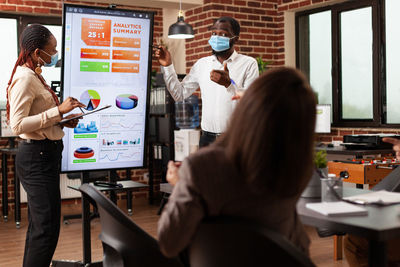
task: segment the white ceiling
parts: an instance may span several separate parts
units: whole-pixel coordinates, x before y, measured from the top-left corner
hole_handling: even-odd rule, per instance
[[[126,5],[132,6],[151,7],[160,8],[175,9],[179,9],[179,0],[86,0],[86,2],[92,2],[103,3],[116,4],[118,9],[118,5]],[[185,10],[199,6],[203,4],[203,0],[182,0],[182,10]]]

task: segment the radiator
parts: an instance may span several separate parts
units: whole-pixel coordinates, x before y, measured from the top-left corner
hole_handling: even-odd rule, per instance
[[[60,174],[60,187],[61,197],[62,199],[79,198],[81,197],[81,193],[78,191],[68,188],[68,186],[80,186],[82,180],[78,179],[68,179],[66,175],[67,174]],[[22,203],[26,203],[27,201],[27,196],[25,191],[22,186],[21,184],[20,187],[20,202]]]

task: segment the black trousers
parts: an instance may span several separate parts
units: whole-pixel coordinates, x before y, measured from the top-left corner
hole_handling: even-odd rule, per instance
[[[23,142],[19,144],[19,149],[16,156],[16,166],[17,174],[27,194],[28,204],[28,219],[29,223],[27,231],[23,264],[24,267],[49,267],[58,241],[60,225],[61,202],[59,185],[60,181],[59,173],[60,173],[61,154],[63,147],[62,141],[52,141],[47,139],[42,141],[34,141],[30,143]]]
[[[199,148],[208,146],[209,145],[215,141],[218,135],[213,133],[210,133],[205,131],[201,131],[201,134],[199,142]]]

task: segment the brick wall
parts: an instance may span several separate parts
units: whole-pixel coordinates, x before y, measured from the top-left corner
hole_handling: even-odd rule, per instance
[[[321,142],[327,143],[331,143],[333,141],[343,141],[343,135],[356,134],[371,134],[384,133],[399,134],[400,130],[396,129],[388,129],[376,128],[378,129],[370,128],[333,128],[330,134],[317,134],[317,140]],[[283,16],[283,12],[288,11],[295,11],[299,9],[306,9],[315,7],[320,6],[326,4],[333,4],[338,2],[338,0],[279,0],[277,9],[280,16]]]
[[[185,21],[192,25],[195,31],[195,38],[186,41],[186,68],[188,73],[195,62],[200,58],[211,54],[211,49],[207,43],[210,36],[209,28],[218,17],[225,16],[231,16],[238,20],[241,26],[240,40],[236,46],[237,52],[254,57],[261,56],[264,61],[272,61],[272,67],[285,65],[284,11],[293,11],[300,8],[306,8],[327,3],[333,3],[337,0],[204,0],[204,4],[199,7],[187,10],[185,14]],[[12,0],[0,0],[0,12],[30,14],[48,16],[61,16],[62,1]],[[324,142],[341,141],[344,134],[376,133],[381,132],[400,134],[399,130],[387,129],[333,128],[331,134],[318,134],[318,140]],[[154,30],[154,37],[161,37],[162,29],[162,9],[151,9],[156,12]],[[9,198],[12,202],[13,194],[13,175],[12,170],[14,162],[9,158],[9,191]],[[135,180],[141,180],[145,170],[132,170],[131,177]],[[94,5],[90,2],[65,1],[66,3]],[[151,10],[150,9],[130,6],[122,6],[122,8]],[[158,62],[153,61],[153,69],[159,70]],[[0,147],[6,145],[6,141],[0,139]],[[106,6],[106,4],[93,4],[100,6]]]
[[[204,0],[204,5],[185,11],[185,21],[192,25],[195,32],[195,38],[186,41],[186,62],[188,71],[198,59],[211,54],[211,49],[207,42],[211,35],[209,28],[214,22],[218,18],[222,16],[230,16],[238,20],[241,26],[240,40],[236,45],[236,50],[241,53],[254,57],[260,56],[266,61],[272,61],[272,66],[281,66],[285,65],[284,34],[284,11],[292,11],[296,9],[310,7],[313,5],[320,5],[324,3],[330,3],[337,2],[337,0]]]
[[[261,56],[264,61],[273,61],[269,67],[285,66],[285,50],[284,11],[293,11],[315,7],[325,4],[332,4],[338,2],[338,0],[232,0],[204,0],[203,6],[187,10],[185,14],[185,20],[192,25],[195,31],[195,38],[186,41],[186,61],[187,73],[199,58],[210,55],[211,51],[208,41],[211,35],[209,28],[214,22],[218,18],[222,16],[230,16],[238,20],[241,26],[240,41],[235,45],[238,52],[244,54],[254,57]],[[323,142],[342,141],[345,134],[386,133],[399,133],[400,131],[392,129],[348,128],[333,128],[331,134],[318,134],[317,139]]]
[[[196,38],[186,41],[186,60],[187,72],[199,58],[210,55],[211,51],[208,41],[211,35],[209,28],[214,22],[218,18],[222,16],[231,16],[238,20],[241,26],[240,40],[236,45],[236,50],[240,53],[255,57],[261,56],[266,61],[273,61],[273,65],[278,66],[284,65],[284,45],[283,16],[278,12],[277,7],[278,0],[272,0],[268,1],[262,0],[254,0],[250,1],[238,0],[204,0],[204,5],[187,11],[185,14],[185,20],[193,26]]]
[[[106,7],[109,5],[104,3],[98,3],[79,1],[68,1],[55,0],[53,1],[49,0],[45,1],[41,0],[0,0],[0,13],[21,14],[39,16],[45,16],[62,17],[62,3],[79,4],[85,5]],[[122,5],[118,5],[118,8],[126,9],[141,10],[147,10],[155,12],[154,23],[154,30],[153,34],[154,38],[162,36],[163,31],[162,8],[148,8],[132,6]],[[159,70],[159,65],[157,61],[153,60],[152,65],[154,70]]]
[[[0,0],[0,12],[2,13],[41,16],[45,16],[62,17],[62,1],[60,0],[51,1],[29,0]],[[147,8],[131,6],[118,6],[118,8],[140,10],[149,10],[155,12],[154,23],[154,28],[153,37],[161,37],[163,31],[162,8]],[[8,192],[9,210],[13,210],[14,206],[14,160],[10,155],[7,159],[8,163]],[[143,182],[143,174],[149,171],[146,169],[136,169],[131,171],[131,179],[135,181],[139,181]],[[108,6],[107,4],[77,1],[64,1],[64,3],[78,4],[96,6]],[[147,192],[144,191],[134,192],[134,197],[147,197]],[[152,65],[152,69],[159,71],[159,65],[157,61],[153,60]],[[7,146],[7,139],[0,139],[0,148],[3,148]],[[159,178],[154,181],[156,190],[159,188],[160,178]],[[126,177],[126,171],[120,171],[119,173],[122,178]],[[2,192],[0,192],[0,206],[2,206]],[[125,194],[121,194],[122,198],[125,198]],[[1,179],[0,184],[2,187],[2,181]]]
[[[310,7],[313,5],[319,5],[325,3],[329,3],[338,2],[338,0],[279,0],[279,5],[278,10],[280,11],[291,10],[304,7]]]

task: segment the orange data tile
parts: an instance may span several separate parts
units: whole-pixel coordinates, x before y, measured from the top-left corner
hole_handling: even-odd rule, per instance
[[[120,50],[113,50],[112,55],[112,59],[121,60],[140,60],[140,52],[138,51]]]
[[[81,51],[81,58],[98,59],[110,59],[110,51],[106,49],[96,49],[82,48]]]
[[[113,40],[113,46],[116,47],[123,47],[136,48],[140,48],[141,42],[140,43],[140,38],[130,38],[118,37],[114,37]]]
[[[81,38],[83,42],[87,45],[94,46],[110,46],[111,34],[111,20],[106,20],[90,18],[82,18],[81,31]]]
[[[139,73],[139,64],[133,63],[112,63],[112,72],[132,73]]]

